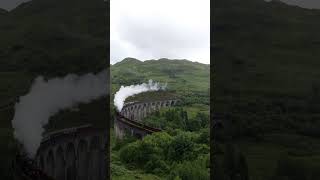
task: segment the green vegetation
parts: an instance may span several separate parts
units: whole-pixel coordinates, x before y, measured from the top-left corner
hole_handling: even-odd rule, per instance
[[[163,83],[167,83],[168,90],[174,90],[180,94],[196,93],[197,92],[205,93],[209,94],[210,75],[210,71],[209,65],[202,64],[185,60],[172,60],[166,59],[152,60],[148,60],[143,62],[133,58],[127,58],[122,61],[111,66],[111,77],[113,88],[112,86],[113,94],[121,85],[125,86],[135,84],[146,83],[150,79],[154,80],[154,81]]]
[[[164,109],[159,112],[159,111],[154,113],[153,115],[149,116],[143,120],[145,124],[150,126],[168,130],[171,129],[181,129],[185,131],[198,131],[203,128],[209,128],[209,115],[201,112],[197,112],[197,114],[193,117],[189,117],[189,112],[181,108],[175,108],[173,109]],[[191,112],[193,111],[188,111]]]
[[[315,23],[320,16],[320,10],[310,10],[287,5],[278,1],[266,2],[262,0],[216,0],[214,12],[214,41],[213,48],[214,64],[213,80],[215,89],[213,89],[214,111],[230,115],[223,119],[223,127],[218,127],[213,131],[216,142],[213,146],[218,146],[220,150],[216,150],[214,163],[219,167],[212,173],[217,176],[229,171],[229,176],[233,176],[233,172],[223,165],[227,154],[226,145],[231,143],[236,151],[244,155],[248,167],[249,179],[258,180],[281,179],[319,179],[320,175],[311,170],[304,170],[303,166],[309,169],[319,169],[320,165],[316,162],[320,154],[319,139],[320,122],[319,117],[319,70],[319,43],[320,37],[318,33],[320,26]]]
[[[139,94],[129,98],[125,101],[151,101],[176,98],[182,101],[178,107],[164,108],[159,111],[154,113],[143,120],[145,124],[163,129],[163,131],[146,136],[142,140],[134,138],[128,135],[123,140],[115,139],[113,131],[111,142],[111,163],[112,179],[149,179],[152,174],[152,179],[192,180],[196,179],[209,180],[209,154],[210,150],[209,145],[209,65],[200,64],[184,60],[170,60],[166,59],[142,61],[131,58],[127,58],[111,67],[112,85],[112,90],[113,94],[119,89],[120,85],[127,85],[144,83],[151,79],[155,81],[168,84],[166,91],[148,92]]]
[[[112,158],[119,158],[121,163],[125,167],[134,169],[135,171],[139,170],[145,173],[153,174],[161,178],[168,179],[173,179],[178,177],[182,179],[192,180],[199,176],[202,179],[209,179],[209,148],[208,144],[202,144],[203,137],[201,137],[202,133],[183,132],[185,131],[177,130],[176,131],[166,132],[155,133],[147,136],[144,139],[131,142],[125,139],[125,143],[116,146],[112,151],[119,151],[112,154],[117,153],[118,157],[113,155]],[[112,175],[117,177],[119,169],[114,169],[120,166],[116,164],[112,173]],[[124,172],[121,176],[128,176]],[[113,162],[111,167],[115,166]]]

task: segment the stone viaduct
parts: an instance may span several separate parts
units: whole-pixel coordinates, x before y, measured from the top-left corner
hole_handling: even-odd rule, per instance
[[[107,168],[106,163],[106,153],[107,131],[104,129],[100,129],[94,128],[90,125],[85,125],[83,126],[56,131],[45,135],[39,148],[35,159],[39,168],[49,176],[56,180],[105,180]]]
[[[174,99],[170,100],[157,101],[147,102],[132,102],[125,104],[121,112],[116,115],[114,126],[115,131],[116,135],[118,138],[122,138],[126,132],[130,134],[138,137],[141,138],[148,134],[161,131],[161,129],[154,128],[146,125],[142,124],[142,120],[149,115],[154,112],[159,110],[164,107],[170,107],[178,104],[179,100]]]

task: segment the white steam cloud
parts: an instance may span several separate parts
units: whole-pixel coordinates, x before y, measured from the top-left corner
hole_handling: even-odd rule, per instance
[[[167,88],[166,87],[166,83],[165,85],[160,85],[160,83],[156,82],[155,83],[151,80],[149,80],[149,84],[145,83],[138,85],[122,86],[121,87],[116,93],[114,99],[114,104],[119,112],[122,110],[125,100],[125,99],[129,97],[143,92],[152,91],[156,91]]]
[[[44,130],[43,126],[47,124],[49,120],[49,118],[61,110],[73,107],[79,103],[87,103],[93,100],[106,95],[109,93],[107,71],[105,70],[97,74],[90,73],[82,76],[71,74],[63,78],[56,78],[46,81],[42,76],[36,78],[28,94],[24,96],[20,97],[20,101],[15,106],[15,114],[12,122],[15,137],[23,144],[29,156],[34,157],[41,141]]]

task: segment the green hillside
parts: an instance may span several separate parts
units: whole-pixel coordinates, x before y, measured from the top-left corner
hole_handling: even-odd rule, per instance
[[[320,10],[310,10],[284,4],[279,1],[266,2],[262,0],[215,0],[214,5],[213,27],[214,35],[213,45],[214,67],[213,77],[214,85],[214,111],[218,113],[225,113],[231,115],[225,121],[225,128],[215,134],[216,140],[222,152],[217,152],[215,163],[220,165],[225,157],[232,157],[232,151],[240,152],[246,156],[250,179],[260,180],[285,178],[290,179],[319,179],[319,175],[316,170],[320,167],[315,161],[320,155],[320,147],[314,144],[319,144],[320,140],[319,101],[320,73],[319,69],[320,65],[319,57],[320,37],[319,33],[320,27],[318,20],[320,16]],[[215,176],[219,176],[219,169],[217,165]],[[230,175],[238,170],[230,170]],[[232,143],[233,147],[224,145]]]
[[[155,82],[159,82],[163,84],[167,83],[167,91],[172,93],[183,97],[189,94],[197,94],[200,96],[204,96],[208,97],[210,90],[209,91],[210,83],[210,69],[209,65],[201,64],[196,62],[192,62],[187,60],[171,60],[167,59],[151,60],[142,61],[132,58],[127,58],[111,66],[112,95],[119,89],[121,85],[126,86],[136,84],[147,83],[151,79]]]

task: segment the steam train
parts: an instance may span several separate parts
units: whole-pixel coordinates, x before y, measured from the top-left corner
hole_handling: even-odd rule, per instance
[[[150,133],[159,132],[163,131],[162,130],[157,128],[154,128],[138,122],[125,117],[120,113],[118,112],[116,112],[116,117],[117,117],[116,119],[125,123],[134,127],[140,128],[145,130]]]

